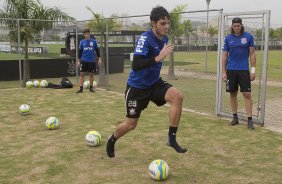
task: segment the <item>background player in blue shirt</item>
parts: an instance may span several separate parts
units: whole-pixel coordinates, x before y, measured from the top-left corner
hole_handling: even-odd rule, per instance
[[[226,91],[230,93],[230,101],[231,107],[233,114],[233,118],[229,125],[235,125],[239,124],[237,113],[238,103],[237,98],[238,90],[238,86],[240,86],[240,90],[243,95],[245,103],[245,108],[247,113],[248,119],[248,129],[254,129],[252,118],[252,106],[251,87],[251,83],[255,78],[255,68],[256,62],[255,49],[255,45],[253,36],[249,32],[244,32],[244,27],[241,18],[234,18],[232,21],[231,34],[227,35],[224,40],[222,63],[222,78],[226,83]],[[251,72],[249,70],[249,58],[250,56]]]
[[[109,157],[114,157],[115,155],[114,147],[116,140],[136,127],[142,110],[144,110],[148,105],[150,101],[154,102],[157,106],[161,106],[168,102],[170,103],[169,114],[169,128],[167,145],[173,147],[178,153],[184,153],[188,150],[179,146],[176,140],[176,134],[181,116],[183,97],[180,91],[179,91],[170,84],[164,81],[160,77],[160,72],[163,60],[173,51],[173,46],[168,43],[168,38],[166,35],[168,32],[170,15],[165,8],[158,6],[153,8],[150,15],[152,29],[142,34],[139,38],[136,45],[132,64],[132,68],[130,72],[125,93],[126,107],[126,120],[118,125],[118,126],[108,141],[106,150]]]
[[[99,66],[101,64],[100,51],[97,43],[95,39],[91,38],[90,37],[90,30],[88,29],[86,29],[83,31],[85,39],[81,40],[79,46],[79,53],[77,62],[77,66],[81,67],[80,68],[80,88],[77,92],[77,93],[81,93],[83,92],[84,74],[85,72],[89,72],[90,90],[90,92],[94,92],[93,87],[94,75],[95,70],[96,72],[95,53],[95,51],[98,58],[98,62]]]

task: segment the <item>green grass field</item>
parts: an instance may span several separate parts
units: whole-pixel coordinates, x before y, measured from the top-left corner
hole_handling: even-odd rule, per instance
[[[119,94],[98,90],[93,94],[86,91],[81,94],[75,94],[76,88],[68,89],[34,89],[16,89],[0,90],[0,99],[1,103],[0,110],[0,183],[88,183],[127,184],[138,183],[142,184],[157,183],[181,184],[192,183],[239,183],[274,184],[282,182],[282,135],[257,127],[255,131],[248,131],[245,124],[234,127],[226,126],[227,121],[218,118],[183,112],[180,126],[177,136],[179,143],[190,150],[185,154],[178,154],[172,149],[165,145],[168,127],[167,107],[157,107],[151,104],[143,113],[136,129],[123,137],[116,143],[116,157],[112,159],[107,158],[105,151],[106,139],[114,130],[118,121],[124,119],[124,96]],[[170,176],[165,182],[155,182],[149,177],[148,168],[150,162],[155,159],[163,159],[170,165]],[[98,147],[88,147],[84,141],[86,133],[91,130],[95,130],[100,132],[102,136],[102,144]],[[57,116],[61,123],[58,130],[49,130],[45,127],[44,123],[49,116]],[[27,116],[18,115],[18,107],[25,102],[31,106],[31,114]]]

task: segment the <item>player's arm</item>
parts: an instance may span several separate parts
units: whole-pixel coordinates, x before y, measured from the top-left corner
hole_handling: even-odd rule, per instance
[[[227,77],[226,70],[226,65],[227,61],[228,53],[227,51],[223,51],[222,58],[222,80],[225,81],[226,81]]]
[[[97,46],[95,49],[95,50],[97,57],[100,58],[100,50]]]
[[[222,64],[222,80],[225,81],[227,80],[226,67],[228,55],[229,48],[228,44],[228,40],[226,36],[224,39],[224,43],[222,49],[223,53],[222,51],[222,62],[221,60]]]
[[[132,63],[132,68],[134,71],[141,70],[145,68],[149,67],[155,64],[156,64],[155,58],[154,57],[148,58],[144,58],[144,56],[142,55],[134,55]]]
[[[250,79],[252,82],[255,78],[255,73],[256,59],[255,51],[255,47],[251,47],[249,48],[250,54],[250,60],[251,68],[250,75]]]
[[[166,56],[172,52],[173,52],[173,45],[169,44],[166,45],[162,48],[164,49],[162,49],[157,57],[155,57],[155,61],[158,62],[160,62],[166,58]]]
[[[142,55],[134,55],[133,59],[132,68],[135,71],[143,69],[151,66],[157,63],[162,61],[167,55],[173,51],[173,46],[169,44],[165,46],[164,46],[162,50],[160,52],[158,56],[149,58],[144,58],[144,56]]]
[[[96,54],[98,58],[98,65],[100,66],[102,61],[101,60],[100,53],[100,49],[101,48],[97,47],[95,49]]]
[[[78,52],[78,58],[76,63],[78,67],[80,64],[83,50],[83,47],[81,41],[80,44]]]

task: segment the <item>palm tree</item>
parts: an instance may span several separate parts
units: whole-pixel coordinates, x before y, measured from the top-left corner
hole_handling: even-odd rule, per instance
[[[278,28],[277,27],[276,31],[278,34],[279,39],[282,40],[282,27]]]
[[[277,45],[277,41],[279,37],[279,35],[277,31],[275,29],[271,28],[269,30],[269,37],[272,43],[272,46],[276,47]]]
[[[208,29],[208,34],[209,34],[211,39],[211,43],[213,43],[212,37],[213,38],[217,33],[218,35],[218,29],[217,28],[213,26],[209,26]]]
[[[181,22],[182,15],[180,13],[184,11],[186,9],[187,5],[186,4],[184,5],[179,5],[174,8],[170,13],[170,32],[171,34],[169,36],[172,44],[174,44],[175,40],[178,40],[181,35],[183,34],[184,30],[182,25]],[[174,53],[172,52],[169,57],[169,63],[168,78],[171,79],[175,79],[174,70]]]
[[[21,85],[23,87],[26,82],[30,79],[29,63],[28,54],[28,49],[29,41],[34,41],[34,35],[40,33],[44,29],[48,29],[52,28],[53,24],[51,21],[39,21],[42,20],[63,20],[72,21],[76,20],[56,7],[49,8],[43,6],[40,0],[5,0],[4,4],[0,10],[0,17],[6,19],[1,19],[1,22],[6,24],[10,30],[9,35],[11,42],[18,43],[18,25],[20,32],[20,44],[24,43],[24,48],[23,77],[23,81]],[[21,19],[18,21],[19,25],[15,24],[16,23],[10,19]],[[23,20],[27,18],[29,20]]]
[[[91,12],[93,16],[92,20],[88,23],[89,28],[92,30],[96,32],[100,32],[100,38],[99,42],[100,46],[100,53],[102,62],[99,68],[99,85],[102,86],[106,86],[108,85],[107,80],[105,75],[105,71],[104,56],[105,58],[104,50],[105,34],[104,34],[106,31],[106,26],[108,26],[108,31],[112,31],[115,28],[120,28],[122,26],[115,21],[116,17],[114,14],[112,19],[106,19],[100,14],[94,12],[90,7],[87,7],[85,8]],[[110,72],[108,71],[107,71],[108,73]]]
[[[257,41],[261,41],[262,37],[262,29],[256,29],[255,32],[255,37]]]
[[[218,29],[217,28],[213,26],[209,26],[208,30],[208,34],[209,34],[211,38],[218,33]]]
[[[187,19],[188,20],[184,20],[182,24],[183,25],[184,33],[184,34],[186,38],[187,50],[190,51],[190,35],[193,31],[193,29],[191,21]]]

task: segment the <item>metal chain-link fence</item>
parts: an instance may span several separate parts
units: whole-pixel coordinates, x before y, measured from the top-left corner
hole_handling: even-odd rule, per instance
[[[266,82],[266,68],[267,64],[268,48],[268,37],[269,23],[269,12],[248,12],[240,14],[241,13],[227,14],[223,14],[221,35],[221,45],[223,41],[223,37],[230,33],[231,27],[231,22],[234,17],[239,17],[243,20],[243,24],[245,31],[251,33],[254,37],[255,40],[259,40],[256,43],[256,80],[252,84],[252,93],[253,109],[253,113],[254,121],[260,123],[264,123],[265,110],[264,112],[265,106]],[[219,67],[218,80],[219,84],[218,93],[218,114],[226,116],[232,117],[231,104],[230,106],[229,93],[225,93],[225,84],[221,80],[221,74],[222,68],[221,64]],[[246,120],[247,118],[245,107],[245,103],[242,95],[238,93],[238,113],[241,118]]]
[[[18,21],[16,20],[4,19],[0,19],[0,59],[1,63],[0,72],[0,89],[7,88],[12,88],[19,87],[19,64],[18,60],[19,56],[18,49],[18,45],[17,41],[18,35]],[[5,72],[9,67],[10,72]],[[7,60],[7,63],[2,61]]]
[[[211,10],[209,13],[209,21],[207,25],[207,11],[184,12],[175,16],[171,13],[170,30],[169,38],[174,47],[174,52],[164,60],[161,77],[171,83],[183,93],[185,97],[183,107],[190,110],[214,114],[215,110],[216,76],[218,49],[217,39],[218,35],[219,18],[222,12],[221,10]],[[142,16],[124,17],[108,19],[108,34],[106,35],[108,46],[108,53],[107,57],[110,67],[119,62],[123,65],[122,72],[114,72],[109,74],[108,79],[109,84],[107,89],[123,93],[125,89],[128,75],[130,71],[131,67],[130,55],[133,51],[138,36],[151,27],[149,15]]]
[[[74,22],[60,21],[20,20],[5,20],[1,19],[0,30],[0,61],[6,68],[0,67],[0,89],[19,87],[20,83],[19,80],[23,77],[24,69],[25,48],[24,40],[19,43],[17,37],[21,38],[22,27],[16,25],[21,25],[26,21],[34,25],[39,24],[51,24],[48,28],[42,30],[32,34],[32,38],[28,40],[28,56],[30,63],[30,70],[29,72],[31,80],[39,80],[46,79],[51,82],[57,83],[61,77],[67,76],[75,83],[78,82],[78,78],[79,73],[75,63],[79,42],[83,37],[83,29],[89,28],[92,36],[96,39],[101,49],[101,53],[103,57],[103,65],[99,67],[97,73],[95,73],[94,80],[97,81],[99,86],[108,90],[124,93],[129,72],[131,68],[130,56],[134,49],[136,41],[140,35],[151,27],[149,15],[141,16],[115,17],[104,19],[100,15],[91,20]],[[176,16],[171,15],[171,28],[169,36],[170,40],[174,45],[174,52],[164,60],[161,77],[171,83],[184,94],[184,109],[211,114],[215,114],[217,102],[216,96],[218,63],[221,49],[219,43],[222,41],[219,35],[222,10],[210,10],[209,12],[203,11],[182,12]],[[275,120],[281,119],[279,115],[269,115],[268,111],[274,113],[277,108],[274,103],[268,103],[268,99],[276,102],[282,99],[281,92],[281,87],[279,81],[274,81],[272,86],[267,84],[267,89],[266,116],[265,114],[266,125]],[[248,31],[254,34],[258,45],[262,45],[265,32],[262,26],[261,18],[251,17],[253,18],[244,17],[244,23]],[[256,106],[254,109],[255,116],[258,117],[261,109],[259,109],[262,100],[259,94],[262,92],[258,81],[257,87],[253,88],[253,95]],[[263,47],[257,47],[257,71],[262,71],[262,68],[267,66],[261,65],[260,60],[265,57],[262,51]],[[223,105],[226,112],[230,112],[229,103],[223,96]],[[276,42],[274,54],[279,54],[279,45],[282,45],[278,40]],[[230,19],[227,20],[226,34],[229,30],[230,26]],[[275,40],[270,41],[270,50]],[[240,107],[240,113],[244,114],[243,107]],[[14,36],[16,43],[10,36]],[[7,72],[7,68],[14,72]],[[222,94],[227,95],[224,91]],[[77,83],[75,87],[79,86]]]
[[[60,21],[32,20],[24,20],[20,19],[16,20],[0,19],[1,24],[0,25],[1,32],[0,37],[0,64],[1,68],[0,77],[0,89],[6,88],[23,87],[26,85],[22,83],[26,77],[32,81],[46,79],[50,82],[58,83],[57,78],[71,75],[76,76],[76,70],[74,64],[76,54],[72,55],[69,53],[68,40],[68,32],[76,32],[76,22]]]

